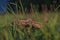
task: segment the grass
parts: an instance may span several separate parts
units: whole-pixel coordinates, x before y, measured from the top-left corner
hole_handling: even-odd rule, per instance
[[[55,12],[52,14],[51,13],[43,15],[44,14],[39,14],[38,12],[34,12],[36,13],[32,15],[34,16],[29,16],[29,14],[24,14],[26,15],[20,14],[18,16],[18,14],[15,16],[12,14],[7,13],[3,15],[0,15],[0,40],[60,40],[60,36],[58,35],[60,35],[59,31],[60,33],[59,29],[60,27],[59,23],[60,23],[59,19],[60,21],[59,16],[60,14]],[[23,25],[17,25],[14,23],[13,22],[14,20],[19,20],[24,19],[24,20],[28,18],[31,18],[36,21],[42,24],[41,28],[37,29],[39,28],[31,27],[26,27]],[[44,21],[41,17],[42,15],[48,19],[48,21]],[[19,19],[17,19],[17,18],[18,18]]]
[[[34,11],[31,7],[31,13],[29,14],[25,14],[24,10],[23,9],[22,7],[22,13],[18,12],[17,5],[16,6],[17,13],[16,15],[10,6],[10,9],[9,10],[11,11],[11,15],[9,12],[5,12],[7,13],[3,15],[0,15],[0,40],[60,40],[60,18],[59,20],[60,14],[57,12],[52,12],[44,14],[40,13],[36,10]],[[29,23],[29,25],[19,25],[14,22],[20,20],[25,20],[29,18],[32,18],[32,20],[39,23],[40,24],[40,28],[33,26],[32,23]],[[20,0],[21,8],[22,6],[21,2]],[[31,6],[32,6],[32,5],[31,4]],[[55,11],[56,11],[56,10],[55,9]],[[19,14],[18,15],[18,13],[19,13]]]

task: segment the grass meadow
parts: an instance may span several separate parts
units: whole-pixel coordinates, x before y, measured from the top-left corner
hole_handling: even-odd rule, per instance
[[[10,10],[11,8],[9,9],[11,12],[9,12],[7,11],[5,14],[2,14],[0,15],[0,40],[60,40],[60,13],[55,11],[55,12],[49,12],[49,13],[48,12],[39,13],[38,11],[35,10],[35,11],[32,10],[30,14],[25,13],[24,10],[22,10],[22,13],[18,12],[18,9],[16,15],[13,10]],[[22,5],[21,5],[22,6]],[[22,9],[23,9],[23,8]]]

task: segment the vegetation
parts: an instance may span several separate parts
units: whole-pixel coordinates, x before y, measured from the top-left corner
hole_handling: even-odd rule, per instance
[[[60,21],[59,16],[60,14],[56,12],[52,13],[44,14],[46,15],[40,14],[37,12],[36,12],[30,16],[29,14],[24,14],[26,15],[22,14],[17,15],[19,14],[15,15],[7,13],[3,15],[0,15],[0,40],[60,40],[60,35],[59,37],[60,33],[59,29],[60,27]],[[39,24],[40,27],[37,27],[33,26],[30,22],[29,25],[22,25],[18,24],[20,25],[16,24],[15,20],[16,21],[21,20],[25,20],[29,18],[32,18],[32,20],[40,23],[40,26]],[[38,13],[38,14],[37,15],[37,13]]]
[[[10,10],[8,7],[8,9],[10,12],[7,11],[4,15],[0,15],[0,40],[60,40],[60,18],[59,20],[60,15],[55,9],[55,12],[48,12],[44,11],[41,13],[36,10],[35,11],[32,7],[31,10],[30,14],[25,13],[25,10],[24,12],[23,7],[21,3],[20,3],[22,8],[22,12],[19,12],[17,8],[17,4],[16,7],[16,12],[15,14],[11,7],[10,6]]]

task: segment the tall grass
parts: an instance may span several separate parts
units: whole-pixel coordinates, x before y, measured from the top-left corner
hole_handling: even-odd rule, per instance
[[[57,27],[59,29],[60,26],[57,25],[60,23],[60,21],[57,20],[60,20],[59,18],[60,16],[59,17],[60,14],[57,12],[50,13],[46,14],[41,14],[38,12],[36,11],[38,10],[34,11],[34,9],[31,9],[31,14],[26,14],[22,13],[24,14],[20,13],[20,14],[15,14],[13,10],[11,9],[13,8],[8,9],[11,10],[11,15],[9,12],[5,12],[7,13],[3,15],[0,15],[0,40],[60,40],[60,32],[59,34],[60,31],[56,29]],[[30,22],[29,25],[19,25],[14,22],[20,20],[25,20],[29,18],[32,18],[32,20],[37,22],[41,25],[40,28],[35,27],[34,28]],[[16,4],[17,13],[18,13],[17,5]],[[23,8],[22,8],[22,12],[24,12]],[[22,7],[21,1],[20,2],[20,3]],[[32,13],[33,13],[33,14],[32,15]]]

